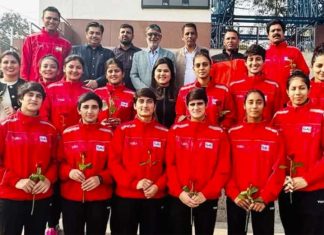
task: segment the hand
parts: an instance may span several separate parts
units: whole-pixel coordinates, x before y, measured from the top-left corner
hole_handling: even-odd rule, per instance
[[[198,193],[191,197],[196,203],[201,204],[207,200],[204,195],[200,192],[198,192]]]
[[[94,176],[90,177],[84,181],[83,181],[81,185],[81,189],[84,191],[90,191],[96,188],[100,185],[100,180],[98,176]]]
[[[12,107],[8,106],[6,106],[5,108],[4,106],[4,111],[7,116],[8,116],[12,114],[16,112],[15,111]]]
[[[194,200],[191,198],[190,197],[188,193],[184,191],[182,191],[179,196],[179,198],[181,201],[183,203],[189,207],[194,208],[199,206],[199,203],[198,203]]]
[[[263,202],[257,202],[250,204],[249,210],[252,210],[258,212],[262,212],[266,206]]]
[[[141,179],[137,184],[136,189],[142,189],[144,190],[148,188],[152,185],[153,182],[151,180],[144,178],[145,179]]]
[[[92,89],[96,89],[98,86],[98,84],[96,80],[85,80],[84,83],[85,81],[85,86],[91,88]]]
[[[36,183],[28,178],[24,179],[20,179],[16,184],[15,187],[18,189],[20,189],[27,193],[31,193]]]
[[[69,173],[69,178],[76,181],[81,183],[85,181],[85,177],[82,171],[81,171],[77,169],[72,169]]]
[[[302,177],[295,177],[292,179],[293,183],[293,189],[294,191],[302,189],[308,186],[308,184],[306,180]]]
[[[44,181],[38,181],[34,187],[32,191],[32,194],[46,193],[50,188],[51,184],[49,180],[46,177]]]
[[[236,205],[242,208],[247,211],[250,209],[250,205],[251,205],[250,201],[245,199],[241,199],[238,197],[236,197],[234,201]]]
[[[152,184],[150,187],[146,188],[143,190],[144,192],[145,197],[148,199],[149,199],[155,196],[155,195],[158,191],[158,186],[156,184]]]
[[[293,181],[291,177],[290,176],[286,176],[284,184],[284,189],[285,193],[292,192],[293,192],[294,188],[293,185]]]

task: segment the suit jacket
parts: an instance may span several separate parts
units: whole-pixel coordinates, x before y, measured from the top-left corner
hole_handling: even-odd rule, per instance
[[[142,88],[147,88],[151,87],[152,72],[153,66],[151,66],[149,59],[149,54],[147,50],[141,50],[143,51],[136,52],[133,57],[132,67],[131,70],[130,75],[132,83],[136,90],[138,90]],[[175,59],[174,55],[171,51],[161,48],[159,48],[158,55],[158,59],[163,57],[167,57],[173,61],[174,64]]]
[[[178,89],[184,85],[184,79],[186,67],[185,48],[186,47],[182,47],[175,52],[175,62],[176,74],[176,78],[175,82]],[[202,48],[197,45],[196,49],[196,52],[199,52]]]

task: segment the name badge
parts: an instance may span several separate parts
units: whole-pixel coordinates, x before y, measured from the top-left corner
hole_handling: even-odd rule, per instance
[[[268,152],[270,148],[269,149],[269,145],[262,144],[261,147],[261,151],[265,151]]]
[[[161,142],[159,141],[153,141],[153,147],[160,148],[161,148]]]
[[[312,131],[312,127],[310,126],[303,126],[302,129],[302,133],[311,133]]]
[[[55,50],[61,52],[63,51],[63,48],[58,46],[57,47],[56,45]]]
[[[105,151],[105,147],[102,145],[96,145],[96,151],[100,152],[104,152]]]
[[[123,107],[128,107],[128,103],[126,102],[121,102],[120,106]]]
[[[205,148],[208,149],[213,149],[213,143],[209,142],[205,142]]]
[[[39,141],[45,143],[47,143],[47,137],[45,136],[39,136]]]

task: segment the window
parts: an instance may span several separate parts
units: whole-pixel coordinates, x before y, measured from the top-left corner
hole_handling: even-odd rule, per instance
[[[209,9],[209,0],[142,0],[142,8],[156,8],[177,9],[175,8],[182,9]]]

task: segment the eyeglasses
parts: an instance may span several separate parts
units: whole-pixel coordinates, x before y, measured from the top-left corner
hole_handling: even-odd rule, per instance
[[[196,68],[200,68],[201,66],[204,67],[208,67],[210,64],[208,62],[205,62],[201,63],[195,63],[194,66]]]
[[[145,34],[149,37],[151,37],[156,36],[154,37],[159,37],[162,35],[159,33],[149,33]]]

